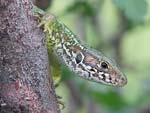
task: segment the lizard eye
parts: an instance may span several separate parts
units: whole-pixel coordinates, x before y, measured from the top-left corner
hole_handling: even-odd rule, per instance
[[[101,65],[102,68],[107,69],[108,69],[108,64],[106,62],[102,62]]]
[[[75,59],[77,64],[79,64],[82,60],[82,55],[79,53],[78,53]]]

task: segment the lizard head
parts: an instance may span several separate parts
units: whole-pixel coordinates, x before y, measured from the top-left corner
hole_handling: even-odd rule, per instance
[[[94,52],[93,51],[89,51],[89,49],[83,51],[78,53],[76,56],[77,69],[79,73],[80,75],[81,73],[81,77],[83,77],[92,81],[98,82],[101,83],[108,85],[115,86],[124,86],[127,82],[127,80],[125,76],[120,70],[120,69],[115,62],[106,57],[99,52],[98,51]],[[82,68],[82,72],[81,70]]]
[[[102,56],[99,60],[97,65],[96,67],[98,71],[98,76],[102,78],[102,81],[105,85],[105,83],[109,85],[118,86],[124,86],[127,82],[127,80],[125,76],[120,70],[120,69],[115,62],[116,61],[113,61],[104,56]]]

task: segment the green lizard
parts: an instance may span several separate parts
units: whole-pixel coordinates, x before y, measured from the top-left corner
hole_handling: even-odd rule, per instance
[[[53,61],[52,66],[54,70],[58,67],[60,66],[55,63],[56,60],[55,56],[60,60],[71,70],[76,73],[76,75],[91,81],[101,83],[106,85],[115,86],[123,86],[127,83],[127,79],[121,71],[117,64],[107,57],[105,56],[100,52],[90,48],[86,46],[80,42],[75,34],[66,26],[62,23],[54,16],[50,14],[48,14],[39,9],[35,8],[34,7],[35,11],[34,12],[40,17],[40,21],[38,26],[43,28],[45,33],[46,33],[46,39],[49,55],[55,57],[51,57],[51,59],[55,58]]]

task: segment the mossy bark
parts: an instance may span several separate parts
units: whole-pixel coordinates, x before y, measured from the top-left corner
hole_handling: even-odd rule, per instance
[[[40,28],[37,28],[37,19],[33,16],[32,7],[33,9],[32,3],[28,0],[0,0],[0,113],[59,113],[59,108],[57,104],[57,101],[52,81],[50,76],[49,67],[48,56],[46,47],[45,42],[45,36]]]

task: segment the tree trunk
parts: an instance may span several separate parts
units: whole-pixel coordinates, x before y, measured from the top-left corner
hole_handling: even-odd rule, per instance
[[[36,19],[33,15],[32,8],[32,3],[28,0],[0,0],[0,113],[59,113],[59,108],[57,104],[57,101],[49,71],[49,65],[47,51],[45,43],[45,37],[41,29],[37,28],[37,24]]]

